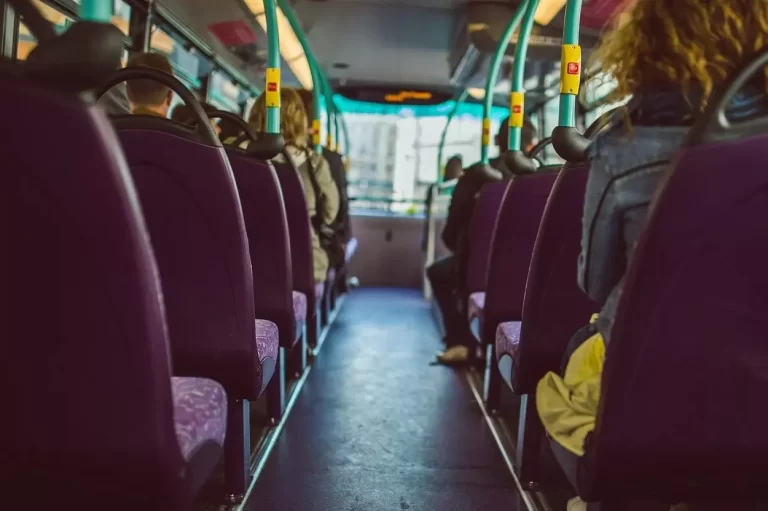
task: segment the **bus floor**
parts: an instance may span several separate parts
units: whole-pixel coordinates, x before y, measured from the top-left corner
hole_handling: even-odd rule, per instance
[[[269,510],[290,511],[395,511],[402,510],[425,511],[522,510],[515,485],[462,372],[445,367],[428,365],[442,345],[428,305],[417,291],[374,289],[358,289],[347,297],[275,446],[243,508],[247,511]]]

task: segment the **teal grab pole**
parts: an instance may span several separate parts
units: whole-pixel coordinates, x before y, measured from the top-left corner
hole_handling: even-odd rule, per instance
[[[509,150],[518,153],[521,149],[521,135],[524,118],[524,82],[526,58],[532,29],[534,24],[534,19],[540,0],[529,0],[527,5],[517,44],[512,78],[510,98],[509,143]]]
[[[582,6],[582,0],[568,0],[566,5],[564,26],[563,41],[564,55],[567,46],[579,46],[579,33],[580,17]],[[561,87],[559,110],[559,126],[568,127],[575,127],[576,102],[577,100],[578,88],[575,94],[570,92],[564,92],[562,85]],[[561,72],[561,84],[566,73]],[[561,62],[561,66],[566,66],[566,63]],[[580,73],[580,68],[576,70]]]
[[[483,106],[483,132],[481,144],[481,162],[486,165],[489,161],[488,150],[490,143],[490,115],[493,102],[493,90],[496,84],[501,64],[510,40],[513,33],[521,21],[527,2],[522,2],[509,22],[499,42],[490,67],[486,84],[485,95]]]
[[[113,13],[112,0],[82,0],[80,7],[80,19],[83,21],[110,23]]]
[[[454,106],[447,116],[445,125],[442,131],[438,149],[438,177],[437,182],[442,182],[444,179],[444,174],[442,171],[443,152],[448,130],[453,118],[468,95],[468,90],[464,90],[457,100]]]
[[[287,0],[277,0],[279,5],[290,25],[301,45],[304,51],[310,69],[313,86],[313,109],[312,132],[312,144],[315,150],[318,154],[322,154],[322,145],[320,142],[320,135],[321,99],[322,87],[320,71],[317,66],[308,41],[291,6]]]
[[[266,132],[270,134],[281,134],[280,119],[281,116],[280,111],[280,67],[281,63],[279,37],[277,19],[277,9],[275,0],[264,0],[264,11],[266,22],[268,42],[267,69],[266,77],[267,111],[267,121]]]

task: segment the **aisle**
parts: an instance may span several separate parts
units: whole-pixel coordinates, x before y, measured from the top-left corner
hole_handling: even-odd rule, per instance
[[[398,290],[357,290],[348,297],[312,370],[281,435],[249,499],[246,510],[303,511],[463,511],[482,510],[516,511],[517,503],[515,487],[462,373],[427,364],[441,344],[428,307],[418,292]]]

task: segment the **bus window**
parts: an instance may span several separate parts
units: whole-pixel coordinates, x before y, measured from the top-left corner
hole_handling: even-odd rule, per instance
[[[127,36],[129,36],[129,28],[131,8],[129,4],[122,0],[115,0],[113,6],[113,16],[110,22],[123,32]]]
[[[616,88],[616,80],[604,73],[600,73],[590,81],[585,84],[582,101],[585,106],[585,121],[587,127],[605,112],[627,103],[630,98],[627,98],[621,101],[608,103],[605,100],[611,92]]]
[[[240,101],[241,91],[240,87],[227,78],[227,76],[214,70],[211,74],[209,90],[209,96],[206,101],[218,109],[240,114]]]
[[[33,0],[35,7],[40,11],[43,16],[53,24],[57,32],[62,32],[73,22],[72,18],[39,0]],[[25,60],[31,51],[36,47],[37,43],[35,38],[24,23],[20,21],[19,26],[16,55],[16,59],[21,60]]]
[[[185,49],[183,45],[177,41],[169,34],[158,26],[154,26],[152,31],[151,40],[151,50],[168,56],[173,68],[175,76],[181,81],[199,98],[201,86],[198,76],[199,70],[199,56],[191,50]],[[175,106],[182,102],[175,93],[170,108],[171,112]]]

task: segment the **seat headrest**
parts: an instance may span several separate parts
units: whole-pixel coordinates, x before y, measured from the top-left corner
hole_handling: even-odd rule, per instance
[[[24,66],[26,75],[31,79],[44,82],[46,86],[65,92],[77,93],[95,89],[105,83],[120,65],[123,52],[124,36],[117,27],[110,24],[90,22],[76,22],[65,32],[51,39],[41,42],[29,55]]]

